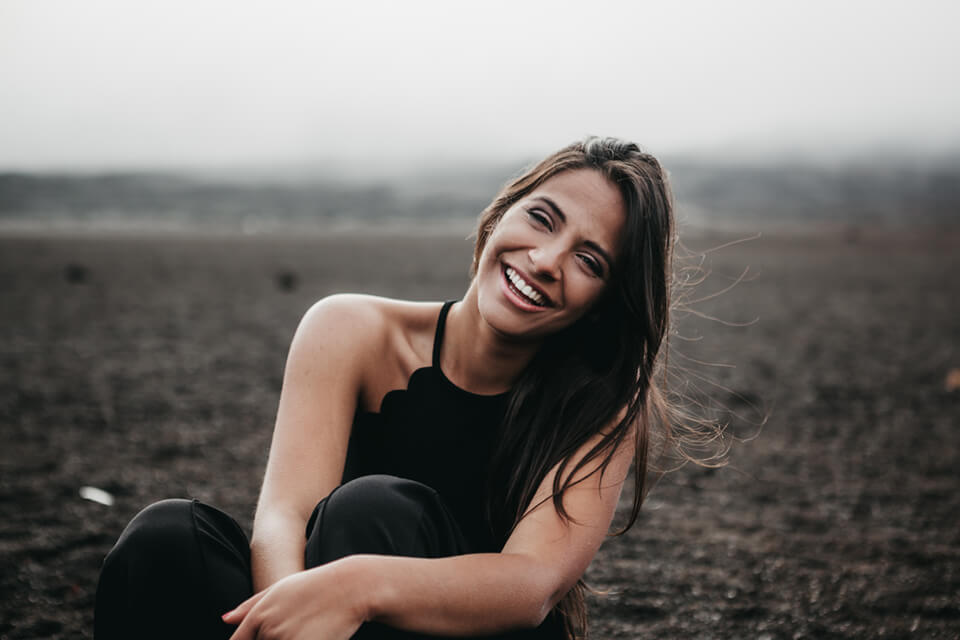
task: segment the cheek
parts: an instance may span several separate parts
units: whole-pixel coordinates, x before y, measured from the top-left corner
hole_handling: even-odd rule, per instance
[[[571,293],[571,299],[575,299],[579,307],[581,307],[581,313],[588,313],[600,300],[604,294],[608,285],[604,282],[599,284],[595,279],[583,275],[579,280]]]
[[[493,249],[493,242],[488,242],[485,246],[480,256],[478,264],[478,275],[486,275],[497,269],[497,261],[495,253]]]
[[[515,212],[508,212],[498,223],[489,236],[485,247],[509,247],[519,243],[523,244],[531,240],[530,236],[533,230],[525,218]]]
[[[497,269],[499,261],[499,255],[509,249],[509,238],[512,237],[505,228],[505,224],[502,220],[488,238],[480,257],[479,263],[479,271],[485,267]]]
[[[489,296],[495,296],[500,287],[501,269],[497,254],[492,243],[487,243],[479,258],[475,278],[481,297],[488,299]]]

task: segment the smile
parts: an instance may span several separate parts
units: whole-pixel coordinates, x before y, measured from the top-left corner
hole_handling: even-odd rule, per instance
[[[549,299],[536,289],[531,286],[520,276],[518,272],[511,267],[507,266],[504,270],[504,274],[507,280],[510,291],[520,297],[524,301],[537,307],[546,307],[551,305]]]

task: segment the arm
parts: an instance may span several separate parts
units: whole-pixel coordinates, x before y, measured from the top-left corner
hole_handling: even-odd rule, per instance
[[[305,525],[316,503],[340,483],[365,356],[372,345],[376,349],[377,317],[372,307],[356,296],[333,296],[315,304],[304,316],[294,337],[288,356],[270,452],[255,518],[251,546],[251,557],[254,589],[259,592],[284,577],[304,570]]]
[[[621,446],[601,480],[598,472],[565,492],[564,503],[573,520],[566,522],[557,514],[550,499],[540,505],[518,524],[501,553],[475,554],[436,559],[372,556],[351,556],[302,573],[247,601],[225,619],[232,624],[243,622],[233,638],[237,640],[253,638],[262,630],[277,633],[268,637],[297,638],[319,637],[348,638],[364,620],[375,620],[403,629],[441,635],[471,635],[537,626],[582,575],[608,531],[632,457],[632,447]],[[541,485],[533,504],[550,495],[553,473]],[[581,455],[593,445],[591,441],[581,451]]]
[[[443,635],[461,635],[496,632],[539,625],[560,599],[577,583],[606,537],[632,457],[632,447],[623,446],[616,453],[602,480],[598,472],[569,489],[562,500],[573,520],[565,522],[557,513],[550,499],[554,470],[542,483],[532,503],[539,505],[520,522],[499,554],[477,554],[438,559],[387,558],[360,557],[356,560],[361,580],[370,582],[369,618],[401,628]],[[590,442],[581,451],[582,456],[596,442]],[[589,469],[579,473],[578,478],[587,476]]]

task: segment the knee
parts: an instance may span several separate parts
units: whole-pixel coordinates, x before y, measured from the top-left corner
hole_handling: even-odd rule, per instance
[[[307,565],[313,566],[355,553],[367,553],[397,555],[422,555],[427,554],[430,541],[424,539],[424,522],[430,513],[437,513],[443,509],[441,501],[435,490],[421,483],[388,475],[374,475],[358,478],[340,486],[321,504],[308,536],[307,551]]]
[[[388,475],[372,475],[358,478],[338,487],[331,495],[327,504],[328,514],[335,515],[336,521],[357,522],[367,522],[388,519],[401,523],[415,522],[420,519],[425,511],[441,500],[435,490],[424,484],[411,480]]]
[[[196,543],[192,514],[193,502],[185,499],[168,499],[151,504],[136,515],[126,527],[115,545],[109,553],[105,562],[141,563],[148,560],[151,564],[161,563],[172,557],[182,556],[186,550],[191,549]]]

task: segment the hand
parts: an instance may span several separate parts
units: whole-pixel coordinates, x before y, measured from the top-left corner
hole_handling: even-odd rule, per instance
[[[290,575],[240,604],[237,608],[222,617],[226,623],[239,625],[229,640],[313,640],[320,637],[326,640],[348,640],[357,630],[365,619],[356,603],[351,603],[336,579],[336,570],[331,564]]]

